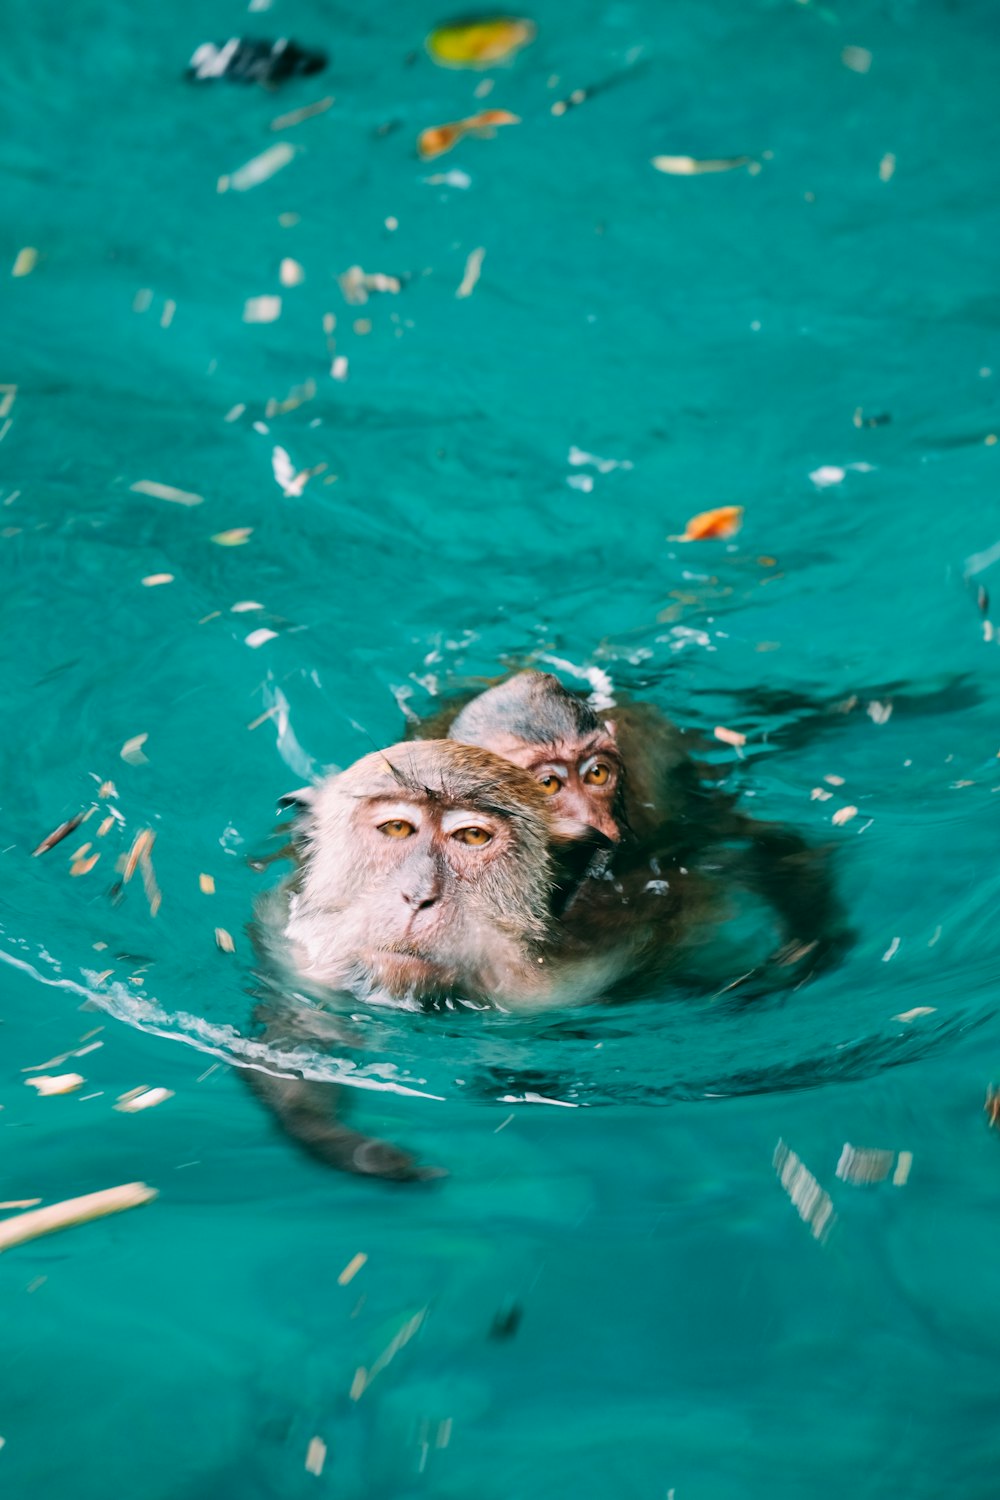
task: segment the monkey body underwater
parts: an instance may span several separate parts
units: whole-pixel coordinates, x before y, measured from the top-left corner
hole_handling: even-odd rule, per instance
[[[648,704],[628,704],[604,720],[549,674],[523,673],[447,715],[450,739],[417,738],[373,753],[303,794],[292,843],[296,873],[258,902],[253,933],[271,998],[256,1013],[264,1040],[282,1047],[307,1040],[353,1044],[338,1027],[335,996],[359,996],[413,1007],[449,1003],[531,1013],[655,991],[671,976],[705,992],[719,982],[697,971],[733,886],[756,887],[783,931],[734,983],[762,977],[766,987],[800,981],[837,954],[846,937],[822,862],[796,833],[742,816],[729,798],[703,786],[674,726]],[[399,1148],[354,1131],[336,1116],[342,1091],[328,1083],[241,1069],[247,1083],[301,1148],[336,1168],[400,1181],[435,1175]]]

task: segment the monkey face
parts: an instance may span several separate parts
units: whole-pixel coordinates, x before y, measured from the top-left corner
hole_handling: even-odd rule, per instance
[[[402,745],[365,759],[318,789],[312,812],[300,890],[292,900],[288,934],[301,949],[299,963],[304,972],[337,987],[378,989],[397,999],[460,991],[472,996],[501,994],[521,983],[535,947],[547,934],[552,826],[544,793],[532,777],[482,750],[445,741]]]
[[[619,815],[619,802],[623,776],[622,765],[611,727],[607,725],[594,734],[578,739],[564,740],[542,746],[509,736],[499,736],[488,748],[528,772],[539,784],[554,814],[594,829],[612,842],[620,841],[622,832]]]

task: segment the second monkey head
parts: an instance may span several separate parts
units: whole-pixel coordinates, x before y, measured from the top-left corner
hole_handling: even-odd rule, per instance
[[[457,715],[448,734],[451,739],[486,749],[529,772],[540,785],[558,815],[589,826],[616,843],[624,832],[623,769],[613,724],[606,722],[581,698],[564,687],[554,675],[528,669],[477,696]]]

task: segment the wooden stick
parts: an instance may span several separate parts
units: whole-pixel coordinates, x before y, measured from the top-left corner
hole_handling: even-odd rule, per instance
[[[0,1221],[0,1252],[40,1236],[144,1204],[159,1196],[156,1190],[141,1182],[134,1182],[74,1198],[21,1214],[14,1218]]]

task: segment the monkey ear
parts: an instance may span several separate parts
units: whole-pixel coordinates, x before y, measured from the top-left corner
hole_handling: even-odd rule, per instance
[[[316,789],[312,786],[306,786],[279,797],[277,805],[280,811],[291,807],[298,809],[306,809],[312,806],[315,799]]]
[[[614,849],[614,842],[599,830],[581,820],[557,817],[551,819],[549,827],[552,839],[556,845],[585,844],[602,849]]]

